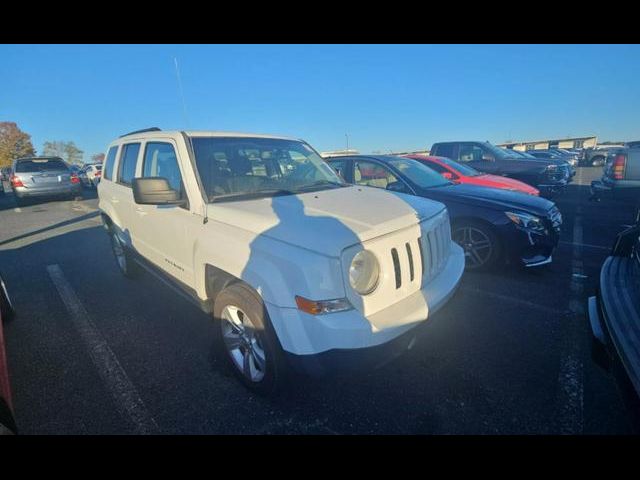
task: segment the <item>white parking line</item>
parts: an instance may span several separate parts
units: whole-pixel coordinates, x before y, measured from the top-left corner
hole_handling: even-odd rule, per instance
[[[584,317],[585,312],[583,295],[585,279],[582,254],[583,242],[582,213],[582,205],[577,206],[572,235],[572,268],[570,280],[569,307],[572,314],[566,317],[562,326],[561,353],[558,381],[559,388],[557,406],[559,418],[560,434],[579,434],[583,432],[583,366],[580,354],[580,336],[579,323]],[[582,170],[578,175],[582,177]]]
[[[85,308],[66,279],[61,269],[57,264],[47,265],[47,270],[58,292],[70,315],[74,325],[80,336],[96,368],[122,415],[127,417],[135,426],[136,434],[159,434],[159,427],[146,408],[136,389],[105,340],[94,324]]]
[[[23,210],[19,207],[17,207],[12,210],[17,213],[21,213],[22,211]]]
[[[558,243],[568,245],[574,247],[589,248],[607,250],[611,250],[611,246],[604,246],[594,245],[590,244],[578,243],[571,241],[561,241]]]

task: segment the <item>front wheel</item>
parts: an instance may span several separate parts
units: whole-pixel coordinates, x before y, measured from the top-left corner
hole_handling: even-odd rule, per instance
[[[465,269],[472,271],[476,271],[487,270],[495,266],[501,255],[501,245],[498,237],[490,227],[480,222],[471,221],[452,225],[452,239],[463,248],[465,255]]]
[[[287,369],[283,351],[271,324],[264,304],[259,296],[249,287],[239,282],[224,289],[215,299],[214,310],[216,348],[218,353],[223,356],[225,362],[239,380],[249,389],[261,395],[271,395],[281,390],[287,375]]]

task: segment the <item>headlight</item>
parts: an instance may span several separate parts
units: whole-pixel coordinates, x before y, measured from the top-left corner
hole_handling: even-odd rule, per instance
[[[361,295],[367,295],[374,291],[378,283],[380,270],[378,261],[373,253],[367,250],[362,250],[354,256],[349,269],[349,281],[352,288]]]
[[[523,213],[505,212],[506,216],[514,223],[518,226],[528,231],[536,233],[546,233],[546,228],[542,220],[538,217],[529,214]]]

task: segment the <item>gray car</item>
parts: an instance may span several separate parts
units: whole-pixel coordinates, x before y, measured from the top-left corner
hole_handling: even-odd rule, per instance
[[[11,179],[11,186],[18,203],[22,203],[26,198],[59,196],[74,197],[81,195],[82,188],[78,176],[70,171],[68,165],[59,157],[26,157],[15,160],[13,167],[13,175]]]

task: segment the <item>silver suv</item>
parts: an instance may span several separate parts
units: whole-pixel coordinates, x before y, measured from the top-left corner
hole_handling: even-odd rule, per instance
[[[56,196],[74,197],[81,194],[81,185],[80,180],[76,174],[72,173],[67,164],[60,157],[27,157],[15,160],[12,169],[13,173],[10,179],[12,189],[18,203],[23,203],[26,198]]]

